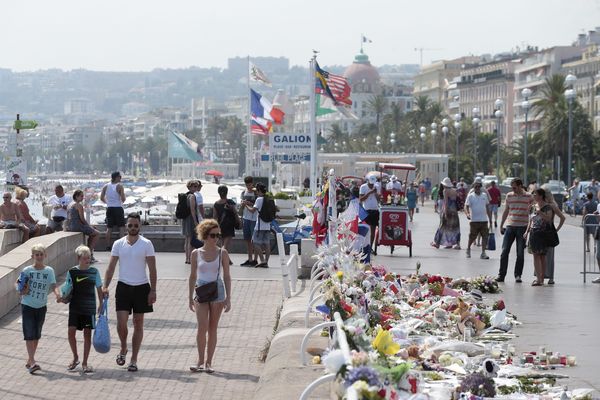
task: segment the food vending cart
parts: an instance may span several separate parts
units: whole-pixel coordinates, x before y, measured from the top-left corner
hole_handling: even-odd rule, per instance
[[[375,249],[379,245],[390,246],[390,252],[393,253],[395,246],[407,246],[409,249],[409,256],[412,257],[412,236],[409,224],[409,216],[408,207],[401,202],[402,197],[394,196],[382,185],[381,196],[382,201],[380,207],[378,231],[376,238],[376,242]],[[414,165],[408,164],[380,163],[376,166],[383,178],[384,171],[397,176],[405,185],[408,181],[409,174],[416,169]],[[396,201],[399,197],[400,201]]]

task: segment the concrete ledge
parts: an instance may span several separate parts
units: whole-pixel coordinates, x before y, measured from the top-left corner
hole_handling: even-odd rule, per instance
[[[304,288],[302,292],[284,302],[277,332],[272,340],[268,356],[256,390],[254,394],[254,400],[272,400],[285,398],[292,399],[299,398],[304,389],[314,380],[325,374],[322,365],[310,365],[302,366],[300,358],[300,345],[304,336],[309,329],[304,327],[304,318],[309,296],[308,289]],[[330,399],[330,384],[325,384],[311,394],[311,399]],[[309,342],[309,346],[324,349],[328,346],[328,339],[315,334]],[[312,312],[309,320],[311,328],[323,320]],[[305,280],[303,287],[307,284]]]
[[[68,269],[76,264],[76,257],[74,253],[75,248],[83,243],[83,235],[80,233],[64,232],[59,232],[51,234],[33,238],[4,255],[0,257],[0,318],[7,313],[19,303],[19,296],[14,288],[14,284],[23,268],[31,264],[31,247],[38,242],[46,246],[47,250],[46,264],[53,267],[57,277],[65,273]]]
[[[21,243],[22,239],[22,233],[17,229],[0,229],[0,256],[5,254],[17,247]]]

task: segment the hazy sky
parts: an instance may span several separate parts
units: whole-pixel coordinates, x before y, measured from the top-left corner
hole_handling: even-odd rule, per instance
[[[542,47],[570,44],[579,33],[600,26],[600,0],[388,0],[144,0],[21,0],[17,1],[2,1],[0,31],[0,67],[21,71],[52,68],[132,71],[195,66],[206,67],[226,67],[227,57],[252,55],[257,56],[286,56],[294,64],[306,64],[312,49],[320,50],[319,60],[322,65],[349,64],[359,49],[361,33],[373,40],[365,49],[374,65],[420,62],[416,47],[436,49],[424,51],[424,62],[463,55],[501,52],[525,44]]]

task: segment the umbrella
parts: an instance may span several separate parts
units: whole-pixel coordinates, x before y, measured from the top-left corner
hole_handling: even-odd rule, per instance
[[[140,201],[143,203],[153,203],[155,202],[155,198],[152,196],[145,196],[147,197],[143,197]]]
[[[132,205],[136,203],[137,199],[136,197],[132,196],[126,198],[125,202],[123,202],[123,205]]]
[[[104,207],[104,208],[108,206],[103,202],[100,200],[96,200],[92,205],[92,207]]]
[[[223,177],[224,175],[224,173],[220,171],[216,170],[207,170],[205,173],[205,175],[209,175],[219,177]]]

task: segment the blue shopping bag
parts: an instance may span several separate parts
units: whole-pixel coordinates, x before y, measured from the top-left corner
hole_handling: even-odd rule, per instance
[[[496,244],[495,237],[495,233],[491,232],[490,231],[488,239],[487,250],[493,251],[496,250]]]
[[[100,353],[106,353],[110,351],[111,346],[110,331],[108,323],[107,311],[108,309],[108,297],[103,299],[102,311],[98,317],[96,326],[93,337],[93,345],[95,350]]]

